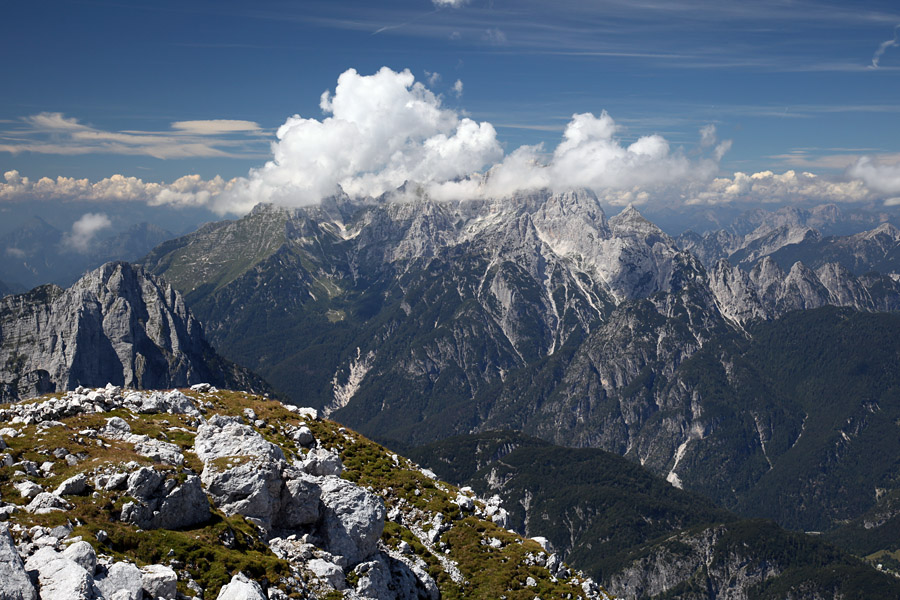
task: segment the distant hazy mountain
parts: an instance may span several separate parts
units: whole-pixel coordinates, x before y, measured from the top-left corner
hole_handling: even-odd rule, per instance
[[[713,228],[701,234],[688,230],[676,237],[679,247],[689,251],[709,267],[724,257],[733,265],[749,269],[761,258],[774,254],[786,247],[816,244],[826,237],[837,239],[857,238],[856,234],[865,235],[868,230],[881,230],[894,227],[886,222],[894,215],[848,210],[844,210],[832,204],[809,208],[785,207],[773,212],[757,209],[741,213],[726,225]],[[789,270],[796,260],[801,260],[809,267],[816,268],[827,262],[840,262],[812,252],[793,254],[795,260],[791,261],[787,256],[777,261],[783,269]]]
[[[4,296],[21,291],[17,285],[4,282],[0,280],[0,297]]]
[[[255,375],[220,358],[204,339],[200,325],[185,306],[180,293],[136,267],[120,262],[107,264],[83,277],[67,290],[52,285],[41,286],[23,294],[8,296],[0,300],[0,400],[7,401],[83,386],[99,386],[108,383],[142,389],[182,386],[209,381],[216,385],[265,391],[268,387]]]
[[[83,247],[73,247],[67,240],[66,233],[50,225],[39,217],[32,217],[20,227],[0,237],[0,251],[4,259],[0,263],[0,278],[29,288],[48,283],[69,286],[86,272],[112,260],[132,261],[144,255],[155,246],[172,237],[171,233],[149,223],[136,224],[124,231],[105,237],[98,237]]]

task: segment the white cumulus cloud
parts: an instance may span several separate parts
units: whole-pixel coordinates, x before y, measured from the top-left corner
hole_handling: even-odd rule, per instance
[[[86,213],[73,223],[71,231],[64,235],[63,240],[63,244],[77,252],[84,253],[89,251],[93,242],[100,231],[110,228],[112,223],[108,216],[103,213]]]
[[[524,146],[505,156],[491,123],[477,122],[441,105],[441,99],[406,71],[396,72],[386,67],[371,75],[362,75],[351,69],[342,74],[333,93],[329,90],[321,95],[320,107],[327,116],[321,120],[293,115],[278,130],[271,161],[234,182],[212,203],[215,210],[242,214],[261,201],[295,206],[309,204],[342,190],[352,196],[377,196],[412,180],[440,199],[507,195],[519,189],[546,187],[557,189],[588,187],[596,190],[655,185],[712,178],[730,141],[713,146],[707,156],[692,160],[660,135],[648,135],[626,144],[618,137],[619,127],[605,111],[598,117],[590,113],[574,114],[558,146],[548,155],[542,146]],[[714,129],[702,133],[703,146],[716,144]]]
[[[565,129],[562,140],[548,156],[542,146],[522,146],[506,156],[504,160],[490,169],[484,178],[473,178],[432,186],[432,194],[441,198],[502,197],[523,189],[548,188],[559,191],[583,186],[614,199],[623,194],[640,202],[647,194],[631,193],[634,188],[653,188],[661,186],[680,186],[693,182],[709,180],[718,170],[718,161],[730,145],[729,141],[720,143],[711,149],[711,155],[691,161],[680,149],[673,150],[667,140],[658,134],[644,136],[627,145],[617,135],[619,127],[605,110],[599,117],[589,113],[574,114]]]
[[[186,175],[170,183],[145,182],[138,178],[116,174],[93,183],[88,180],[65,177],[49,178],[45,177],[34,181],[12,170],[4,173],[4,182],[0,182],[0,201],[11,202],[21,202],[35,200],[45,200],[105,202],[142,202],[150,205],[211,206],[215,204],[215,199],[234,184],[234,180],[226,181],[219,176],[206,181],[197,175]]]
[[[750,174],[739,172],[734,173],[732,177],[718,177],[705,184],[692,186],[683,191],[685,202],[692,204],[714,204],[737,203],[770,204],[836,202],[859,202],[873,200],[877,196],[862,181],[856,180],[844,181],[821,177],[812,173],[789,170],[779,174],[768,170]]]
[[[478,123],[442,106],[440,98],[416,80],[408,69],[397,73],[386,67],[369,76],[364,76],[351,69],[341,74],[334,92],[327,91],[321,95],[320,108],[329,116],[321,120],[294,115],[277,130],[272,160],[235,185],[222,199],[221,208],[242,213],[260,201],[268,201],[295,206],[313,203],[342,189],[352,196],[378,195],[412,180],[425,184],[464,177],[502,158],[503,153],[492,125],[486,122]]]
[[[867,186],[879,191],[890,194],[900,193],[900,162],[889,164],[877,163],[869,157],[861,157],[848,171],[851,176],[860,179],[865,182]]]

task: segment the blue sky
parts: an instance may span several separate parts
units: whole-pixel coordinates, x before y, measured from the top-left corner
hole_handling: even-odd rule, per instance
[[[398,73],[406,69],[436,95],[442,110],[492,126],[504,157],[520,146],[543,143],[542,153],[552,154],[575,113],[607,113],[615,122],[615,141],[623,148],[646,135],[664,137],[670,151],[692,164],[702,152],[700,129],[713,124],[717,143],[732,142],[701,168],[687,167],[693,178],[731,177],[734,172],[806,170],[843,183],[855,178],[870,187],[866,200],[897,201],[900,176],[900,6],[894,2],[742,2],[658,0],[601,2],[509,0],[405,0],[393,2],[321,1],[191,1],[51,2],[36,0],[6,4],[0,31],[6,81],[0,99],[0,170],[31,179],[66,177],[99,181],[117,174],[147,182],[169,182],[194,173],[202,179],[244,177],[271,158],[275,131],[292,115],[323,121],[320,97],[348,68],[369,77],[385,66]],[[589,180],[635,188],[640,180],[602,178]],[[499,160],[493,146],[484,156]],[[29,186],[15,198],[35,192]]]

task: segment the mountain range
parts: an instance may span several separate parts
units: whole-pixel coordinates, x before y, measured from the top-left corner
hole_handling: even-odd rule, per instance
[[[229,358],[254,369],[280,390],[393,447],[403,450],[450,435],[512,428],[560,445],[603,449],[628,458],[684,489],[698,492],[743,515],[771,518],[791,529],[828,531],[875,508],[881,495],[897,487],[893,426],[898,405],[890,373],[896,372],[899,287],[888,259],[898,242],[889,223],[844,237],[822,235],[843,223],[836,207],[749,215],[724,232],[705,234],[706,250],[699,252],[696,236],[670,237],[631,206],[609,218],[591,192],[537,192],[496,200],[437,203],[409,185],[383,197],[361,201],[339,196],[312,207],[291,210],[262,205],[242,220],[208,225],[194,234],[166,242],[145,258],[146,268],[172,282],[206,326],[211,342]],[[817,240],[805,259],[787,265],[782,258]]]
[[[671,237],[631,206],[608,218],[596,196],[586,191],[522,193],[509,198],[459,202],[433,201],[412,183],[379,198],[354,199],[341,195],[299,210],[260,205],[241,220],[210,223],[191,234],[163,242],[142,260],[143,270],[117,262],[87,276],[68,291],[48,286],[5,299],[3,335],[18,348],[4,357],[9,398],[100,383],[73,379],[71,374],[97,371],[114,383],[149,388],[220,377],[215,385],[263,390],[264,383],[227,361],[250,367],[293,403],[309,405],[436,470],[449,481],[504,497],[516,530],[549,538],[561,553],[618,594],[657,597],[736,597],[863,597],[873,583],[871,569],[823,540],[783,530],[822,532],[829,541],[887,570],[900,566],[895,537],[900,492],[897,439],[900,284],[894,261],[900,236],[891,223],[847,215],[835,206],[745,213],[724,229]],[[95,352],[96,366],[65,362],[80,338],[84,348],[112,346],[114,353]],[[38,356],[53,369],[24,363],[23,357]],[[160,336],[183,327],[191,336]],[[35,327],[51,334],[27,338]]]

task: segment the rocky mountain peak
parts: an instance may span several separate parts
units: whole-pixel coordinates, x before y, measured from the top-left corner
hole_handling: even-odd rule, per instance
[[[618,214],[609,219],[609,224],[614,235],[625,237],[628,236],[639,236],[647,238],[652,238],[656,241],[663,241],[666,243],[672,243],[672,239],[657,226],[643,216],[633,204],[630,204]]]
[[[271,202],[260,202],[254,206],[248,214],[248,216],[265,216],[286,215],[290,214],[290,210],[284,207]]]
[[[866,232],[863,232],[853,237],[858,237],[864,239],[872,239],[881,236],[885,236],[893,242],[900,242],[900,230],[892,224],[886,222],[871,230]]]
[[[122,262],[110,262],[85,275],[67,290],[44,285],[25,294],[5,297],[0,303],[0,377],[3,399],[25,398],[43,393],[71,389],[79,385],[95,385],[103,381],[140,388],[182,385],[211,378],[221,383],[254,380],[252,376],[217,357],[204,339],[200,325],[186,307],[182,296],[170,285],[149,274],[142,268]],[[256,381],[257,389],[263,389],[262,382]]]

